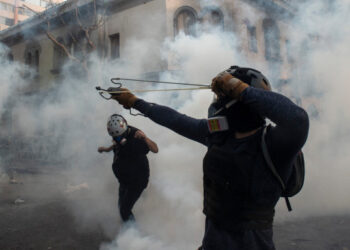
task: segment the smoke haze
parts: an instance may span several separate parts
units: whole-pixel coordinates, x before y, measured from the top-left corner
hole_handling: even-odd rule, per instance
[[[94,88],[99,83],[106,87],[110,77],[134,77],[141,74],[149,58],[147,51],[151,51],[152,42],[139,40],[128,43],[127,52],[143,48],[144,54],[131,53],[124,62],[106,63],[92,56],[91,79],[86,83],[66,72],[66,78],[56,90],[43,98],[36,95],[29,96],[13,101],[17,90],[24,87],[25,81],[20,76],[24,66],[17,63],[1,60],[0,115],[4,114],[8,100],[13,102],[12,133],[28,139],[36,135],[49,136],[50,141],[58,142],[55,149],[51,151],[49,157],[62,163],[63,171],[58,177],[65,183],[75,184],[88,183],[89,189],[83,202],[71,201],[67,204],[76,218],[77,226],[85,230],[98,224],[111,237],[118,233],[115,241],[101,245],[102,250],[121,249],[125,250],[162,249],[194,249],[199,246],[204,232],[204,217],[202,213],[202,160],[206,150],[204,146],[181,137],[173,132],[153,123],[147,118],[131,116],[114,101],[106,101],[99,97]],[[319,1],[301,6],[289,37],[293,49],[303,60],[298,63],[302,66],[286,89],[281,89],[287,95],[300,97],[302,106],[309,112],[311,123],[309,138],[304,148],[307,172],[305,185],[301,193],[292,199],[293,213],[287,213],[284,203],[280,202],[277,211],[277,222],[285,220],[317,215],[349,213],[350,207],[350,170],[349,166],[350,154],[350,121],[348,93],[350,89],[348,82],[350,74],[347,68],[350,56],[350,30],[346,28],[350,22],[350,0],[333,1],[332,8],[327,8],[326,2]],[[112,154],[97,154],[97,147],[111,145],[111,140],[106,131],[107,117],[114,113],[122,113],[130,124],[141,129],[153,140],[157,142],[160,150],[157,155],[149,154],[151,173],[149,185],[133,209],[138,223],[121,228],[117,205],[117,183],[111,170]],[[161,51],[165,59],[170,55],[175,65],[180,65],[181,74],[163,73],[162,80],[178,81],[209,84],[215,75],[232,65],[250,66],[264,71],[263,62],[247,60],[239,49],[239,40],[234,34],[213,29],[194,38],[181,34],[173,40],[167,38]],[[152,93],[137,95],[148,101],[170,106],[190,116],[204,118],[213,95],[208,89],[190,92]],[[139,85],[126,83],[126,87],[133,89],[146,87]],[[251,11],[242,7],[248,17],[253,17]],[[5,54],[6,47],[0,46],[0,54]],[[277,87],[277,79],[271,78],[272,85]],[[164,86],[153,86],[160,89]]]

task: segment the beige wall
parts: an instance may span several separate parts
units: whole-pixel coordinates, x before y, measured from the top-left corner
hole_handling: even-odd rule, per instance
[[[160,47],[166,35],[166,23],[165,2],[162,0],[155,0],[118,13],[108,17],[106,23],[90,35],[95,44],[98,44],[99,35],[104,35],[106,45],[108,49],[107,58],[110,54],[110,44],[109,35],[120,33],[121,59],[128,60],[130,55],[134,56],[146,56],[151,59],[142,66],[144,73],[151,72],[158,72],[166,69],[166,62],[161,60]],[[49,87],[52,81],[56,76],[51,71],[53,68],[54,45],[52,41],[47,38],[46,34],[42,34],[35,37],[35,40],[40,43],[41,51],[39,61],[39,77],[31,87],[37,87],[44,88]],[[10,47],[15,60],[24,63],[25,61],[24,55],[26,47],[31,41],[30,39]],[[65,27],[51,31],[55,38],[59,36],[64,37],[68,34],[67,28]],[[131,46],[134,41],[143,41],[148,48]]]
[[[42,34],[35,37],[35,41],[37,41],[40,45],[41,51],[40,49],[38,76],[35,80],[31,86],[31,88],[48,88],[52,83],[52,81],[56,76],[50,72],[53,68],[53,42],[47,38],[46,34]],[[11,51],[13,55],[15,61],[22,62],[20,63],[25,63],[25,52],[27,45],[31,43],[34,40],[27,40],[17,44],[11,47]],[[56,30],[52,33],[56,36],[62,34],[64,29]]]
[[[166,0],[167,23],[167,35],[170,37],[174,37],[174,17],[176,12],[179,8],[184,6],[188,6],[194,9],[198,13],[200,12],[200,8],[199,1],[197,0]]]
[[[269,65],[266,61],[265,56],[265,45],[263,27],[263,20],[267,17],[265,12],[243,1],[237,0],[224,0],[220,6],[215,4],[209,4],[209,6],[216,6],[224,13],[224,31],[233,32],[238,35],[240,42],[239,47],[243,50],[250,61],[261,62],[258,64],[265,64],[265,68],[260,70],[269,71]],[[200,5],[200,2],[196,0],[166,0],[167,18],[167,33],[168,37],[174,37],[174,15],[179,8],[183,6],[188,6],[194,9],[199,14],[201,13],[201,9],[206,7],[206,5]],[[280,31],[281,64],[281,71],[280,78],[288,78],[289,73],[291,70],[291,66],[288,61],[286,55],[287,54],[286,49],[285,42],[287,39],[286,35],[289,28],[290,28],[288,24],[278,19],[273,19],[276,21]],[[249,51],[249,45],[247,27],[244,19],[248,19],[251,25],[256,27],[258,52]],[[170,69],[176,69],[176,65],[170,64]]]
[[[120,37],[120,57],[124,60],[133,60],[136,52],[141,57],[148,57],[151,59],[143,66],[146,72],[158,72],[166,67],[165,62],[161,61],[160,48],[166,35],[166,21],[165,0],[156,0],[122,11],[110,16],[107,21],[106,28],[106,41],[108,45],[108,51],[110,51],[110,45],[109,36],[114,34],[119,33]],[[144,46],[136,47],[132,45],[136,42]]]
[[[267,74],[271,73],[270,63],[266,61],[265,54],[265,45],[263,25],[263,20],[266,18],[271,18],[275,20],[280,32],[280,50],[281,62],[279,62],[280,70],[279,79],[285,79],[289,78],[292,66],[287,58],[287,54],[286,45],[287,35],[289,31],[292,27],[285,21],[278,18],[270,17],[265,12],[260,9],[254,7],[244,1],[237,1],[232,5],[225,3],[233,9],[228,10],[234,18],[234,23],[235,27],[234,30],[239,37],[241,42],[240,45],[241,49],[245,52],[245,54],[250,62],[260,62],[258,63],[264,67],[260,69]],[[251,25],[256,27],[257,43],[258,51],[254,52],[249,49],[249,45],[247,27],[245,20],[248,20]],[[226,0],[226,2],[231,2],[228,0]]]
[[[9,26],[2,24],[0,24],[0,31],[9,27]]]

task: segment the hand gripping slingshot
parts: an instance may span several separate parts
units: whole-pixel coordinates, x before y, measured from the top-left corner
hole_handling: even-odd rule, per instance
[[[104,89],[99,86],[96,87],[96,89],[99,93],[101,97],[107,100],[108,100],[112,99],[113,95],[118,95],[118,94],[131,92],[132,93],[158,92],[177,91],[195,90],[210,89],[210,85],[201,84],[185,83],[178,82],[160,81],[145,80],[141,79],[119,78],[120,77],[116,78],[111,78],[111,82],[117,86],[115,87],[109,87],[108,89]],[[166,84],[181,85],[190,86],[192,87],[183,88],[161,89],[156,89],[126,90],[122,90],[122,85],[121,80],[126,81],[130,81],[146,83],[161,83]],[[139,114],[132,114],[130,109],[130,114],[133,115],[141,115]]]

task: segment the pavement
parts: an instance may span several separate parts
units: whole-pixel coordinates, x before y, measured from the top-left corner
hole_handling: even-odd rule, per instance
[[[103,230],[97,225],[90,226],[88,230],[83,230],[76,225],[76,219],[67,205],[67,197],[61,190],[67,190],[67,186],[55,177],[51,178],[47,175],[31,174],[26,174],[18,178],[16,184],[10,184],[8,179],[1,177],[0,184],[0,250],[18,250],[81,249],[87,250],[98,249],[103,242],[111,242],[113,235],[107,236]],[[349,214],[340,216],[324,216],[286,222],[276,224],[274,228],[274,238],[276,245],[276,249],[283,250],[350,250],[350,211]],[[75,186],[69,186],[68,191],[73,193],[87,187],[85,183]],[[71,195],[71,199],[77,198]]]

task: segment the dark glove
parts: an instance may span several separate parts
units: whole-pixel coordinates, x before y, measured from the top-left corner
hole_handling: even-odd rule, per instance
[[[212,81],[211,87],[213,92],[217,94],[219,98],[220,97],[224,97],[227,96],[232,98],[235,99],[239,99],[241,94],[245,89],[249,87],[249,85],[234,77],[230,74],[228,72],[224,71],[224,72],[218,74]]]
[[[115,99],[119,104],[123,105],[124,108],[128,109],[132,108],[134,104],[138,98],[128,90],[129,89],[124,88],[120,88],[120,91],[129,91],[129,92],[122,93],[118,94],[112,94],[112,99]]]

